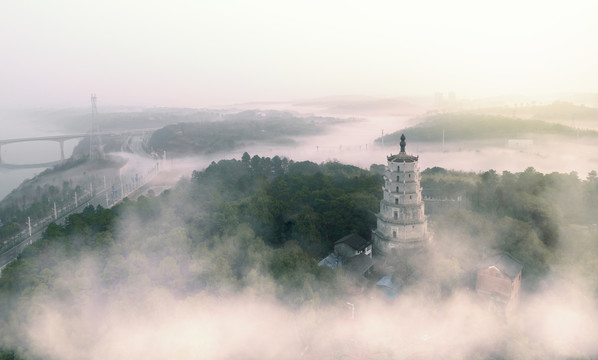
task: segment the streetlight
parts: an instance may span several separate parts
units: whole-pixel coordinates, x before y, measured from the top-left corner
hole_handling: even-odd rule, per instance
[[[354,320],[354,316],[355,308],[354,304],[349,302],[346,302],[347,305],[351,307],[352,311],[352,320]]]

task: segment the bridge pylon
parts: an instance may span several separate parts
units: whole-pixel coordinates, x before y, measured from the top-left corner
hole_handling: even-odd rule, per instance
[[[103,158],[104,156],[102,143],[101,138],[99,123],[97,108],[97,95],[92,93],[91,96],[92,111],[91,116],[91,125],[89,143],[90,149],[89,153],[89,157],[91,160],[94,156],[94,149],[98,158]],[[98,138],[96,139],[95,150],[94,148],[94,138]]]

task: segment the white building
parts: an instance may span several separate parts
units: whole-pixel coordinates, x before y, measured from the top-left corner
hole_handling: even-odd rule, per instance
[[[380,211],[377,215],[377,228],[373,231],[372,238],[375,255],[386,255],[392,253],[402,253],[422,249],[428,243],[429,237],[427,225],[427,217],[424,213],[424,203],[422,197],[422,190],[420,186],[420,172],[417,156],[410,155],[405,152],[406,143],[404,133],[401,137],[401,150],[399,154],[387,156],[388,161],[384,176],[385,184],[383,190],[383,198],[380,204]]]

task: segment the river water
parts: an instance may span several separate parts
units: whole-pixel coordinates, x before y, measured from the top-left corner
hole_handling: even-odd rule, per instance
[[[58,142],[52,141],[35,141],[33,142],[25,142],[3,145],[0,149],[0,154],[3,163],[14,164],[30,164],[50,162],[60,160],[60,147]],[[33,137],[55,135],[64,135],[64,133],[54,130],[50,130],[37,120],[22,118],[0,114],[0,139],[28,138]],[[0,168],[0,199],[2,199],[25,180],[31,178],[45,170],[44,168],[28,169],[10,169]],[[74,139],[64,142],[64,152],[66,158],[70,157],[79,139]]]

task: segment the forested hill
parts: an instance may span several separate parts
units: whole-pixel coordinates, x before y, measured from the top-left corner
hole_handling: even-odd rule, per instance
[[[322,133],[328,126],[345,121],[337,118],[309,116],[301,117],[283,112],[273,112],[246,111],[235,114],[226,115],[221,118],[210,121],[180,123],[167,126],[154,132],[148,144],[151,149],[160,154],[164,151],[172,155],[191,155],[216,152],[236,149],[243,146],[248,146],[256,143],[267,144],[289,145],[295,142],[294,138]]]
[[[453,199],[460,195],[465,205],[458,209],[433,216],[437,245],[443,244],[447,256],[460,259],[460,266],[465,270],[470,259],[478,259],[486,254],[498,251],[508,252],[524,264],[523,287],[526,291],[533,291],[541,285],[545,278],[555,267],[573,263],[583,268],[585,275],[598,271],[598,267],[594,259],[598,256],[598,233],[595,228],[598,218],[595,205],[598,201],[598,174],[593,170],[582,180],[576,172],[567,174],[559,173],[543,174],[530,167],[523,172],[515,173],[505,171],[500,174],[493,170],[479,173],[445,170],[441,168],[426,169],[422,174],[422,187],[439,199]],[[598,282],[591,279],[593,288],[598,292]],[[454,254],[455,247],[457,252],[467,251],[467,256]],[[477,266],[475,261],[470,266]]]
[[[334,242],[345,235],[355,232],[368,239],[375,224],[375,214],[378,210],[381,194],[379,190],[382,183],[382,177],[356,167],[333,162],[319,165],[308,161],[295,162],[276,156],[271,159],[254,156],[245,153],[241,160],[224,160],[212,164],[203,172],[192,172],[191,186],[198,191],[193,191],[193,199],[207,211],[199,221],[207,235],[223,235],[234,231],[238,223],[246,223],[269,244],[279,246],[290,240],[296,241],[314,257],[324,256],[331,250]]]
[[[376,173],[340,163],[295,162],[281,157],[263,158],[245,153],[241,160],[221,160],[179,182],[176,187],[157,196],[140,197],[137,201],[125,201],[110,209],[88,207],[80,214],[71,215],[64,225],[51,224],[38,242],[28,246],[20,256],[3,270],[0,282],[0,359],[62,358],[55,354],[63,348],[39,341],[48,338],[68,338],[69,359],[100,349],[104,339],[132,321],[154,316],[154,309],[163,309],[164,304],[174,304],[159,321],[169,319],[181,308],[194,303],[194,311],[243,296],[255,296],[261,304],[272,300],[303,313],[346,307],[347,299],[356,294],[376,295],[375,284],[356,284],[340,272],[317,266],[317,261],[330,252],[335,241],[350,233],[357,233],[367,239],[375,226],[381,198],[382,176]],[[597,234],[583,226],[596,220],[595,213],[585,213],[598,199],[598,179],[594,171],[583,181],[575,174],[541,174],[531,168],[521,173],[465,173],[435,168],[422,172],[422,186],[436,189],[439,196],[460,192],[470,201],[471,207],[435,215],[429,220],[435,238],[427,251],[397,262],[393,274],[401,286],[401,297],[415,296],[406,302],[415,304],[424,297],[438,306],[450,301],[451,295],[471,286],[471,275],[480,259],[495,252],[508,251],[524,264],[522,290],[530,295],[553,279],[574,273],[597,294]],[[515,328],[517,335],[545,357],[544,348]],[[502,350],[475,348],[476,353],[464,353],[468,358],[484,350],[486,355]],[[225,304],[226,311],[215,315],[217,324],[232,309]],[[261,347],[251,346],[255,358],[262,358]],[[308,329],[321,328],[322,320],[318,317]]]
[[[317,267],[317,260],[330,251],[335,241],[347,234],[358,233],[365,237],[375,225],[375,214],[379,205],[381,177],[353,166],[331,163],[296,162],[276,156],[272,158],[251,157],[246,153],[241,160],[222,160],[178,183],[176,187],[157,196],[141,197],[136,201],[125,201],[110,209],[87,207],[82,213],[70,216],[64,225],[51,224],[44,233],[42,239],[26,248],[19,258],[4,269],[0,278],[0,349],[5,349],[0,358],[11,358],[16,348],[21,358],[38,358],[32,348],[20,341],[28,337],[22,323],[38,322],[37,313],[48,303],[62,303],[68,315],[83,316],[91,305],[100,315],[116,303],[125,303],[135,309],[139,304],[137,298],[158,288],[181,297],[203,294],[222,297],[245,292],[250,288],[265,296],[274,296],[291,306],[315,304],[346,292],[331,269]]]
[[[559,124],[551,123],[540,120],[526,120],[498,115],[489,115],[466,113],[449,113],[429,116],[423,119],[421,123],[384,136],[384,143],[389,144],[400,143],[400,136],[404,133],[410,141],[435,142],[442,142],[444,137],[447,141],[465,141],[494,139],[503,141],[509,139],[532,137],[543,135],[555,135],[575,138],[579,137],[588,138],[598,138],[598,132],[591,130],[582,130]],[[381,143],[382,137],[375,141]]]

